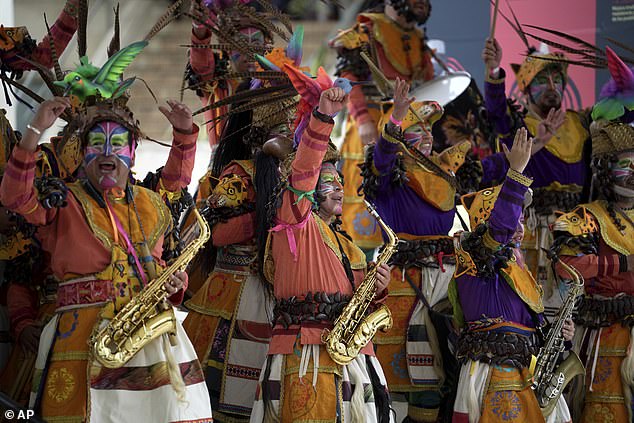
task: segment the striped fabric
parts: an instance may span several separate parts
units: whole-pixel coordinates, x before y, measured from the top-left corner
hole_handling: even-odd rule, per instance
[[[323,346],[315,345],[299,345],[299,336],[295,346],[295,353],[290,355],[277,354],[268,356],[261,375],[250,423],[275,421],[301,423],[318,422],[322,423],[368,422],[378,422],[375,405],[375,399],[370,378],[369,365],[377,372],[382,388],[387,390],[385,377],[376,358],[360,354],[349,365],[341,366],[334,363]],[[306,372],[302,377],[298,376],[303,367]],[[392,413],[389,421],[393,421]]]

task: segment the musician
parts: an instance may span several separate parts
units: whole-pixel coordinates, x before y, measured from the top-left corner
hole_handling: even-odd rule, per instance
[[[469,214],[471,231],[455,234],[456,262],[454,277],[449,289],[449,296],[454,308],[454,318],[461,330],[456,352],[457,357],[461,364],[457,396],[454,408],[453,422],[504,422],[510,419],[531,422],[545,421],[531,386],[531,357],[538,354],[540,342],[535,329],[543,324],[542,290],[526,266],[519,248],[523,235],[522,207],[526,200],[532,180],[523,173],[531,156],[531,142],[524,128],[517,131],[511,151],[507,155],[510,168],[503,185],[490,188],[462,197],[462,202]],[[553,413],[545,418],[550,422],[570,422],[570,415],[564,399],[560,397]],[[574,332],[572,321],[568,319],[563,326],[562,333],[565,340],[570,340]]]
[[[366,62],[359,56],[361,51],[367,52],[390,81],[399,78],[413,83],[428,81],[434,77],[431,52],[425,41],[425,34],[422,27],[429,18],[431,11],[430,0],[389,0],[377,11],[371,11],[358,15],[356,25],[348,30],[342,31],[328,44],[338,52],[337,75],[353,81],[372,81],[373,77]],[[358,167],[363,161],[364,146],[374,143],[379,139],[379,123],[384,96],[374,85],[355,85],[349,95],[348,109],[349,113],[344,141],[342,148],[342,169],[346,182],[351,188],[344,200],[343,227],[362,249],[371,251],[382,243],[380,230],[374,219],[366,211],[362,199],[355,191],[361,184],[361,178]]]
[[[42,332],[36,366],[41,378],[34,407],[47,419],[73,419],[77,421],[175,421],[190,420],[211,421],[211,412],[202,373],[194,352],[181,327],[177,325],[178,346],[172,347],[166,337],[153,340],[124,367],[113,369],[102,368],[92,357],[90,337],[100,325],[106,324],[134,296],[140,293],[165,263],[161,260],[164,235],[171,225],[170,213],[159,194],[129,183],[136,147],[141,135],[138,124],[125,104],[125,96],[112,101],[90,97],[76,112],[70,126],[66,128],[65,137],[78,133],[77,148],[84,153],[83,168],[86,176],[70,184],[65,208],[45,208],[38,200],[38,195],[33,185],[36,147],[40,137],[71,104],[68,98],[55,97],[42,103],[19,144],[13,149],[0,189],[0,199],[5,206],[39,227],[38,236],[44,251],[50,254],[52,272],[59,281],[56,315]],[[169,101],[161,110],[174,127],[174,138],[169,157],[158,184],[162,195],[174,197],[190,180],[198,131],[186,106]],[[187,277],[183,272],[173,274],[164,285],[173,304],[181,302]]]
[[[190,267],[190,272],[202,273],[204,283],[186,303],[189,311],[183,325],[195,348],[203,366],[210,395],[215,420],[235,422],[248,421],[254,403],[256,388],[271,336],[273,312],[273,293],[271,284],[263,277],[262,264],[270,224],[266,206],[270,199],[263,190],[272,190],[279,182],[279,159],[261,149],[267,138],[289,133],[288,122],[292,120],[296,108],[279,101],[266,105],[264,96],[256,100],[261,105],[230,116],[213,161],[212,169],[204,176],[199,189],[199,197],[203,199],[203,215],[213,229],[209,244],[217,249],[215,264],[209,257],[214,253],[212,248],[203,249]]]
[[[393,106],[380,118],[383,131],[377,143],[369,149],[362,172],[364,194],[375,203],[378,212],[399,237],[398,251],[392,256],[393,267],[387,304],[392,312],[394,323],[392,329],[385,333],[377,333],[375,340],[377,356],[384,367],[391,392],[402,393],[407,401],[409,421],[436,421],[439,412],[446,417],[451,414],[451,397],[440,393],[449,391],[450,387],[444,387],[447,372],[457,367],[446,342],[449,334],[446,320],[439,315],[444,312],[450,314],[451,307],[447,303],[447,288],[454,269],[453,244],[448,234],[453,225],[455,214],[455,197],[458,186],[454,174],[460,169],[471,146],[467,140],[440,153],[432,152],[431,125],[441,117],[443,110],[437,102],[414,102],[414,98],[408,98],[409,84],[397,78]],[[505,160],[503,152],[481,160],[485,169],[484,178],[498,179],[496,162]],[[416,109],[423,123],[409,109],[410,105]]]
[[[548,248],[552,240],[547,226],[555,220],[554,211],[569,211],[582,201],[582,187],[589,185],[589,131],[589,118],[586,113],[562,108],[563,95],[567,82],[567,63],[556,59],[566,60],[562,53],[541,54],[536,52],[529,54],[521,65],[513,65],[518,87],[528,103],[526,117],[517,112],[517,105],[508,103],[505,92],[506,71],[500,67],[502,49],[496,39],[487,39],[481,58],[490,71],[485,80],[485,102],[489,116],[502,143],[508,146],[512,145],[512,135],[519,127],[526,127],[534,141],[533,156],[526,170],[527,174],[534,179],[534,201],[527,213],[527,235],[524,246],[530,250],[527,256],[528,265],[542,283],[546,280],[545,270],[546,258],[540,248]],[[552,295],[547,291],[547,299]],[[559,291],[554,295],[559,298]]]
[[[337,158],[336,150],[328,140],[334,124],[332,116],[342,109],[346,100],[345,92],[340,88],[332,88],[321,92],[319,105],[313,112],[296,152],[287,157],[282,168],[282,178],[288,180],[287,188],[279,193],[281,204],[275,211],[275,225],[270,232],[264,265],[265,274],[272,283],[275,296],[275,324],[267,358],[261,374],[251,421],[316,421],[331,422],[344,421],[387,422],[391,420],[386,382],[370,342],[353,361],[344,366],[334,363],[322,343],[322,333],[333,328],[334,321],[351,298],[364,277],[366,266],[365,255],[336,225],[336,216],[340,214],[344,192],[341,179],[334,165]],[[378,268],[375,284],[378,299],[385,297],[390,267],[383,265]],[[272,207],[277,207],[277,201],[272,201]]]
[[[553,226],[555,245],[561,248],[562,260],[577,269],[585,279],[585,296],[579,305],[576,323],[583,327],[582,336],[577,338],[575,344],[579,348],[581,359],[586,363],[585,400],[578,402],[583,404],[582,422],[608,421],[631,421],[633,413],[632,405],[634,354],[632,350],[634,302],[634,127],[621,121],[631,119],[631,112],[626,107],[614,115],[615,107],[607,111],[600,106],[610,100],[615,105],[626,99],[634,86],[629,68],[615,55],[608,51],[609,68],[613,79],[603,88],[601,101],[592,109],[596,121],[591,125],[593,185],[599,198],[591,203],[581,205],[571,212],[559,216]],[[567,273],[559,268],[560,275],[568,277]]]

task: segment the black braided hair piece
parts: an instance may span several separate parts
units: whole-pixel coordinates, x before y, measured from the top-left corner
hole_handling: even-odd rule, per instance
[[[618,215],[614,204],[617,198],[613,188],[616,182],[612,174],[611,170],[617,161],[616,155],[612,153],[613,154],[606,154],[593,158],[592,162],[592,166],[594,173],[595,182],[597,186],[599,197],[607,202],[607,212],[619,231],[623,231],[627,228],[623,223]]]

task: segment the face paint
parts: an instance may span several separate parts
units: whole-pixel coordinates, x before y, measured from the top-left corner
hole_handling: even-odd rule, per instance
[[[130,144],[130,131],[119,123],[108,121],[104,121],[96,124],[89,132],[87,136],[88,140],[85,152],[85,157],[84,161],[87,165],[100,155],[109,156],[114,155],[126,168],[131,169],[134,154],[134,150]]]
[[[333,165],[328,163],[323,165],[322,170],[320,174],[318,185],[317,193],[322,196],[326,196],[331,193],[339,191],[343,191],[343,182],[340,176]]]
[[[245,42],[249,45],[261,46],[265,44],[264,34],[260,29],[250,27],[240,29],[240,33]],[[255,63],[246,57],[245,57],[238,51],[232,51],[230,54],[230,59],[236,71],[241,72],[255,70]]]
[[[550,69],[545,69],[537,74],[537,75],[529,85],[529,90],[534,102],[538,105],[545,95],[558,96],[560,103],[563,92],[563,76],[561,72]]]
[[[430,155],[432,148],[432,138],[430,134],[429,135],[419,123],[408,128],[404,132],[404,138],[406,143],[426,156]]]
[[[618,160],[616,164],[612,170],[613,175],[617,181],[621,181],[626,179],[634,173],[634,153],[624,153],[619,155]]]
[[[342,214],[343,198],[343,182],[334,165],[330,163],[324,163],[322,167],[316,192],[319,203],[319,213],[324,219],[328,221],[333,217]]]

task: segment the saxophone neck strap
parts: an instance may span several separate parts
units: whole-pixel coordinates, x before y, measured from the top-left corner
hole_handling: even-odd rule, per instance
[[[113,211],[110,203],[106,195],[104,194],[104,199],[106,203],[106,208],[113,226],[113,230],[115,238],[115,242],[117,242],[117,233],[119,233],[124,240],[127,250],[128,256],[133,258],[137,271],[142,282],[143,286],[147,285],[147,276],[143,269],[137,253],[131,241],[120,220]]]

